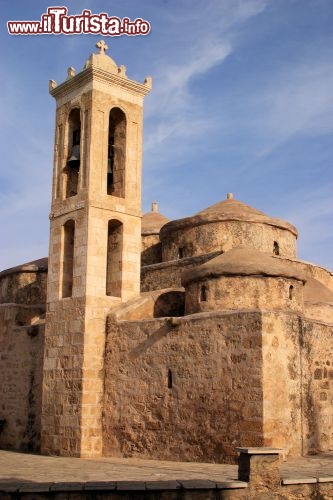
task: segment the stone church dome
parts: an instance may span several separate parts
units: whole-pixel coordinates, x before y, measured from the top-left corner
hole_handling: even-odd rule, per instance
[[[305,275],[294,263],[279,257],[259,251],[253,248],[243,247],[237,247],[193,269],[185,271],[182,276],[182,284],[185,288],[186,301],[185,310],[186,314],[219,310],[268,309],[273,310],[288,310],[301,312],[303,308],[303,295],[302,291],[305,280]]]
[[[204,279],[213,279],[222,276],[257,276],[280,277],[296,279],[304,283],[306,280],[305,275],[299,268],[291,262],[274,255],[264,253],[252,248],[240,246],[232,249],[229,251],[214,258],[202,265],[185,272],[182,277],[182,285],[186,285],[194,281],[200,281]]]
[[[154,234],[158,234],[163,226],[171,220],[169,219],[159,212],[157,202],[153,202],[151,211],[146,213],[142,217],[142,225],[141,234],[144,235]]]
[[[289,223],[277,218],[271,217],[256,209],[240,201],[235,199],[231,193],[228,193],[227,198],[197,213],[193,216],[173,221],[163,228],[161,236],[165,236],[175,230],[183,229],[189,226],[194,226],[212,222],[239,221],[243,221],[257,223],[262,223],[290,231],[296,238],[298,235],[297,229]]]
[[[161,230],[160,236],[162,244],[163,261],[174,260],[178,258],[198,256],[215,251],[225,252],[235,247],[242,245],[256,248],[261,251],[292,258],[296,258],[296,241],[298,233],[294,226],[280,219],[271,217],[256,209],[236,199],[229,193],[226,199],[215,204],[203,210],[192,216],[167,223]]]

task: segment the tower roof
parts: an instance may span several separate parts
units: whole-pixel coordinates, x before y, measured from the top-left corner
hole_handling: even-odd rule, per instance
[[[195,268],[184,272],[182,276],[182,284],[185,285],[191,282],[206,279],[216,278],[223,275],[228,276],[263,276],[293,278],[304,282],[306,281],[305,274],[295,265],[291,262],[277,256],[259,251],[253,248],[243,246],[239,246],[228,251]]]
[[[126,78],[127,78],[126,73],[125,75],[126,70],[125,66],[118,67],[116,63],[110,56],[106,54],[106,50],[108,50],[108,46],[105,44],[104,40],[100,40],[102,41],[97,42],[96,46],[99,50],[99,54],[92,53],[87,60],[85,64],[84,69],[92,66],[97,67],[114,74],[118,74]]]
[[[298,233],[296,228],[287,222],[280,219],[271,217],[234,198],[230,192],[226,199],[215,204],[199,212],[193,216],[169,222],[162,230],[163,236],[172,231],[190,226],[200,225],[212,222],[227,221],[242,221],[265,224],[278,227],[289,231],[297,237]]]
[[[159,234],[160,230],[170,219],[161,214],[158,210],[158,206],[157,202],[153,202],[151,211],[146,213],[142,217],[142,227],[141,231],[142,235]]]

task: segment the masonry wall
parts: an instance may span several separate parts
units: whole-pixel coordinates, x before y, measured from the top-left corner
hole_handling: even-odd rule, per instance
[[[221,276],[217,278],[191,282],[186,287],[186,314],[190,314],[198,312],[233,309],[231,310],[275,308],[273,309],[301,311],[303,303],[303,293],[302,291],[303,283],[297,280],[288,278],[260,276]],[[204,286],[204,298],[202,295],[202,290]]]
[[[265,224],[241,221],[220,221],[191,226],[181,229],[169,231],[165,236],[162,229],[161,239],[162,241],[162,255],[163,261],[176,260],[180,247],[185,257],[197,256],[209,252],[216,251],[225,252],[240,245],[244,245],[256,248],[262,252],[273,253],[274,242],[277,242],[279,246],[279,254],[283,257],[296,258],[296,236],[287,230]]]
[[[303,380],[304,436],[304,452],[312,454],[320,452],[326,452],[333,449],[333,414],[332,410],[333,400],[333,325],[305,320],[303,326],[303,351],[302,362]]]
[[[160,239],[158,234],[150,234],[148,235],[142,234],[141,241],[142,246],[141,247],[141,266],[145,266],[162,262],[162,249]]]
[[[32,304],[37,304],[44,305],[46,302],[46,286],[47,274],[46,270],[42,272],[24,272],[24,271],[9,273],[4,272],[0,273],[0,303],[14,303],[31,305]]]
[[[261,315],[258,311],[245,314],[208,313],[176,319],[176,326],[168,319],[114,322],[109,318],[107,332],[105,367],[105,385],[103,435],[103,453],[107,455],[191,461],[232,461],[237,445],[259,446],[263,444],[262,420],[263,416],[262,397]]]
[[[303,430],[302,421],[303,417],[302,388],[302,340],[302,317],[292,310],[287,311],[262,311],[263,375],[264,407],[264,438],[265,446],[271,446],[284,449],[286,455],[297,456],[303,455]]]
[[[222,252],[213,252],[201,256],[176,260],[145,266],[141,268],[141,292],[145,292],[167,288],[181,287],[181,275],[186,269],[190,269],[204,263],[220,254]]]
[[[0,437],[0,448],[24,451],[39,451],[40,443],[40,424],[43,365],[44,323],[31,324],[31,308],[10,304],[0,306]],[[26,323],[22,324],[25,317]]]

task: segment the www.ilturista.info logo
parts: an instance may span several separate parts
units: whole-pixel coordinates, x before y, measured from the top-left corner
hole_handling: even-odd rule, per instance
[[[24,35],[61,34],[71,35],[78,34],[101,34],[107,36],[115,36],[126,35],[130,36],[143,35],[147,35],[150,31],[150,25],[148,21],[138,18],[131,22],[129,18],[125,17],[122,19],[112,16],[111,17],[106,13],[94,14],[88,9],[83,10],[81,15],[67,16],[68,9],[62,6],[48,7],[47,12],[42,15],[40,21],[8,21],[7,24],[9,34],[16,35]]]

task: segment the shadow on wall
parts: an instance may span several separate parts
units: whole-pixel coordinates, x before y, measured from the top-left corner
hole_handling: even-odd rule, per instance
[[[184,316],[185,310],[185,293],[180,291],[171,291],[160,295],[156,300],[154,306],[153,318],[166,317],[175,317]]]

